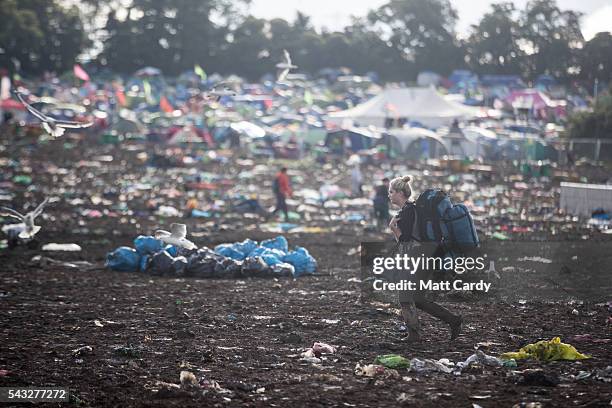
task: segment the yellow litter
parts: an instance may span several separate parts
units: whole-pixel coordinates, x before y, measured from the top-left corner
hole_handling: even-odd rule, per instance
[[[566,360],[576,360],[592,358],[577,351],[576,348],[569,344],[562,343],[559,337],[556,337],[551,340],[544,340],[524,346],[517,352],[509,352],[505,353],[500,356],[501,359],[513,359],[517,360],[521,359],[534,358],[543,361]]]

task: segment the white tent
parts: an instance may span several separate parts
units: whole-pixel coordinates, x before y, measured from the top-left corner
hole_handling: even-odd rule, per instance
[[[413,88],[385,89],[382,93],[363,103],[353,108],[346,110],[329,114],[329,121],[340,125],[347,120],[351,120],[361,126],[372,125],[382,127],[387,119],[397,119],[402,118],[408,121],[417,121],[426,126],[434,128],[445,125],[449,125],[456,119],[461,120],[476,117],[478,109],[466,106],[452,101],[448,101],[432,87],[425,88]]]
[[[447,143],[437,134],[429,130],[421,128],[404,128],[402,129],[394,129],[388,132],[390,139],[391,148],[403,155],[408,155],[412,158],[435,158],[447,154],[449,150]]]

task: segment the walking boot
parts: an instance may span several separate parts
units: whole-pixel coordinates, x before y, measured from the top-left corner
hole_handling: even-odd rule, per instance
[[[423,301],[416,302],[416,307],[437,318],[450,325],[450,339],[453,340],[457,338],[461,330],[462,320],[461,316],[454,314],[447,309],[437,303],[426,300],[421,300]]]
[[[461,316],[456,316],[455,322],[451,323],[450,322],[451,336],[451,340],[455,340],[459,335],[460,334],[463,320]]]
[[[406,324],[408,335],[407,341],[410,343],[417,343],[421,341],[420,332],[420,326],[416,309],[414,303],[410,304],[402,304],[401,311],[402,316]]]

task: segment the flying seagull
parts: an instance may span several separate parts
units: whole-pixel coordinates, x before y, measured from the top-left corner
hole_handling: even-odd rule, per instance
[[[212,100],[217,102],[224,96],[229,96],[233,97],[236,96],[236,92],[232,89],[227,86],[225,82],[220,82],[213,87],[209,92],[205,92],[204,96],[206,100]]]
[[[84,123],[80,122],[59,120],[55,119],[44,114],[33,107],[25,101],[21,93],[15,90],[15,93],[20,101],[30,113],[40,120],[42,128],[53,137],[59,137],[63,135],[66,128],[70,128],[74,129],[85,128],[92,126],[93,122]]]
[[[6,207],[0,207],[0,215],[5,216],[11,217],[17,219],[23,223],[24,227],[23,231],[19,232],[19,238],[26,239],[31,239],[40,231],[41,227],[34,224],[35,218],[39,216],[42,212],[49,199],[45,197],[45,200],[37,207],[32,211],[24,215],[10,208]]]
[[[163,230],[157,230],[155,233],[155,238],[160,240],[165,243],[181,247],[188,249],[197,249],[197,246],[192,242],[186,239],[186,224],[172,223],[170,226],[171,232]]]
[[[295,69],[298,67],[292,64],[291,58],[289,52],[285,49],[283,50],[284,56],[284,60],[276,65],[279,71],[278,70],[277,82],[283,81],[291,69]]]

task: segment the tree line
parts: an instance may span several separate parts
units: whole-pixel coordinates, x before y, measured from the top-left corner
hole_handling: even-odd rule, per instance
[[[468,69],[478,74],[516,74],[529,81],[541,74],[550,74],[566,83],[578,80],[591,87],[596,78],[602,86],[612,79],[612,35],[602,32],[587,42],[581,33],[579,12],[560,9],[555,0],[530,0],[522,10],[509,2],[494,3],[464,39],[456,33],[457,13],[449,0],[392,0],[354,20],[341,31],[316,31],[308,15],[298,12],[293,21],[261,19],[248,15],[248,0],[85,0],[78,2],[63,0],[0,0],[0,66],[23,75],[39,75],[45,71],[63,72],[70,69],[79,55],[95,52],[92,63],[116,72],[129,74],[144,66],[157,66],[167,75],[175,75],[200,64],[208,72],[239,75],[254,81],[274,71],[283,49],[288,49],[302,72],[315,73],[323,68],[347,67],[358,74],[374,71],[385,81],[414,81],[419,71],[430,70],[446,76],[456,69]]]

